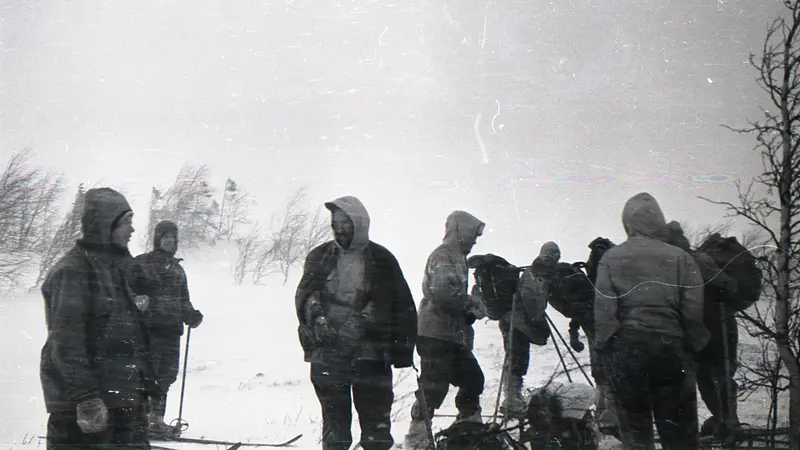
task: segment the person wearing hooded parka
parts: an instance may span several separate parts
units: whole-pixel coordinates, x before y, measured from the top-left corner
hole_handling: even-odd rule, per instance
[[[86,191],[81,221],[82,236],[48,273],[41,289],[45,305],[45,317],[48,333],[41,352],[40,375],[48,415],[47,449],[83,448],[96,449],[121,446],[144,449],[149,448],[146,420],[147,397],[157,388],[148,354],[148,343],[140,308],[147,308],[147,298],[137,298],[128,287],[125,269],[132,259],[127,246],[133,232],[131,208],[123,195],[111,188],[97,188]]]
[[[432,419],[434,411],[440,407],[446,396],[451,384],[459,388],[455,401],[458,412],[456,421],[481,422],[480,396],[484,387],[484,376],[480,366],[473,353],[474,335],[473,323],[487,316],[485,306],[479,296],[468,294],[468,273],[467,258],[486,225],[474,216],[464,211],[454,211],[446,217],[444,241],[430,255],[427,260],[422,283],[423,297],[420,303],[417,350],[421,360],[420,387],[428,407],[425,412],[417,400],[411,410],[411,422],[405,443],[408,448],[430,448],[427,432],[427,420]]]
[[[305,361],[310,363],[310,378],[322,409],[322,447],[326,450],[347,450],[352,444],[351,425],[353,404],[357,412],[361,430],[360,446],[367,450],[388,450],[394,443],[391,431],[391,410],[394,399],[392,368],[404,368],[412,365],[417,332],[417,311],[413,298],[398,261],[390,251],[369,239],[370,218],[364,204],[357,197],[345,196],[324,204],[331,214],[334,239],[314,248],[306,257],[302,277],[296,290],[295,303],[299,324],[298,331]]]
[[[708,341],[709,333],[703,322],[703,279],[693,258],[683,250],[667,243],[667,229],[664,216],[656,200],[649,193],[639,193],[628,200],[623,208],[622,223],[629,239],[605,252],[598,267],[594,308],[595,322],[595,349],[612,394],[624,450],[654,449],[653,419],[665,450],[690,450],[699,448],[697,407],[695,381],[692,375],[691,353],[701,351]]]
[[[150,409],[148,420],[151,436],[162,437],[178,434],[178,429],[165,423],[164,419],[169,387],[176,382],[179,370],[181,337],[184,333],[184,324],[195,329],[203,320],[203,314],[194,308],[190,298],[186,273],[180,263],[183,260],[174,256],[178,249],[178,226],[170,221],[162,221],[155,226],[153,236],[153,250],[136,257],[128,268],[131,287],[136,294],[147,295],[150,299],[150,306],[145,314],[147,327],[150,337],[151,349],[160,391],[150,398]]]

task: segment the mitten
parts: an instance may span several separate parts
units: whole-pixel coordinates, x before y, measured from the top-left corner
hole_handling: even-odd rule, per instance
[[[134,298],[134,302],[136,306],[140,311],[145,312],[148,310],[149,306],[149,297],[146,295],[136,295]]]
[[[583,351],[585,347],[585,346],[579,338],[575,338],[570,340],[570,345],[572,349],[579,353]]]
[[[314,334],[315,338],[320,345],[325,345],[330,343],[332,339],[332,331],[328,323],[326,318],[323,316],[318,316],[315,321],[313,327]]]
[[[198,310],[194,310],[191,314],[188,321],[187,320],[187,325],[191,328],[196,328],[202,323],[203,319],[203,314]]]
[[[581,341],[579,335],[579,331],[577,327],[573,327],[573,325],[571,322],[569,331],[570,337],[570,345],[572,349],[579,353],[584,350],[585,346]]]
[[[486,309],[481,297],[472,295],[470,297],[470,305],[468,308],[468,313],[474,316],[478,321],[486,317]]]
[[[77,415],[77,422],[82,431],[87,434],[102,432],[107,428],[109,416],[107,408],[102,399],[98,398],[94,398],[82,402],[78,404],[76,409]]]

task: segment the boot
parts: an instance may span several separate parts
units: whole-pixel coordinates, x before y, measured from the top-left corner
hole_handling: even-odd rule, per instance
[[[456,419],[453,423],[468,422],[479,423],[483,423],[481,412],[483,412],[479,406],[476,411],[472,412],[466,413],[460,411],[457,415]]]
[[[177,437],[180,433],[180,431],[164,422],[165,411],[166,407],[166,396],[162,394],[162,396],[150,398],[150,411],[148,415],[149,436],[155,439]]]
[[[719,424],[718,435],[719,433],[723,439],[734,440],[741,430],[741,424],[738,417],[738,404],[735,400],[730,403],[726,402],[724,414],[722,419]],[[733,398],[735,399],[738,389],[734,381],[732,389]]]
[[[520,417],[524,415],[526,410],[525,402],[522,393],[523,380],[522,377],[516,376],[511,376],[504,388],[504,399],[499,411],[505,416],[514,417]]]

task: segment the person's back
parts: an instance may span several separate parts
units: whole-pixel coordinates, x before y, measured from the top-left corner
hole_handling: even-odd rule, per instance
[[[619,408],[616,413],[625,448],[653,448],[652,422],[654,414],[663,449],[695,449],[699,446],[695,387],[686,351],[699,352],[708,341],[708,332],[703,324],[703,281],[694,259],[684,251],[667,243],[666,222],[658,204],[650,194],[640,193],[628,200],[623,211],[623,224],[629,239],[607,251],[599,263],[596,283],[597,291],[594,304],[597,358]]]
[[[41,353],[40,374],[46,409],[50,415],[47,436],[48,448],[78,447],[87,448],[105,448],[109,445],[145,445],[147,440],[144,419],[147,393],[153,390],[152,367],[147,357],[148,343],[133,294],[128,288],[124,272],[131,259],[127,244],[133,231],[130,207],[122,195],[110,189],[90,189],[86,194],[82,224],[83,236],[67,254],[57,262],[44,281],[41,290],[45,305],[45,314],[48,336]]]

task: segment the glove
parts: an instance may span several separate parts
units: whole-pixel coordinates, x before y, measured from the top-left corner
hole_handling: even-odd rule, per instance
[[[572,349],[579,353],[583,351],[585,347],[585,345],[581,342],[579,338],[575,338],[570,340],[570,345]]]
[[[486,309],[480,296],[470,295],[470,303],[467,309],[467,314],[475,317],[475,319],[480,320],[486,317]]]
[[[203,314],[198,310],[194,310],[191,314],[187,322],[187,325],[191,328],[196,328],[202,323],[203,319]]]
[[[98,398],[94,398],[82,402],[78,404],[76,409],[77,415],[77,422],[82,431],[87,434],[94,433],[98,433],[103,431],[107,428],[109,417],[108,410],[102,399]]]
[[[473,297],[477,297],[481,298],[483,297],[481,288],[479,284],[474,284],[471,290],[470,296]]]
[[[573,324],[571,322],[569,331],[570,337],[570,345],[572,349],[579,353],[583,351],[585,347],[581,340],[580,340],[578,328],[573,328]]]
[[[326,345],[332,342],[332,330],[328,324],[327,319],[323,316],[318,316],[315,321],[313,326],[314,336],[318,343],[322,345]]]
[[[136,295],[134,298],[134,302],[136,306],[140,311],[144,312],[148,310],[149,306],[149,297],[146,295]]]

